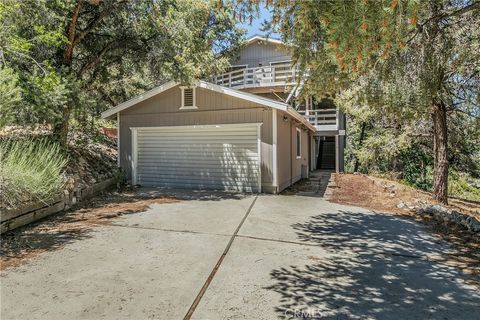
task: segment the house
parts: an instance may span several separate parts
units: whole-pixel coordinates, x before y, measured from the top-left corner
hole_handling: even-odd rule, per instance
[[[299,100],[298,70],[291,64],[291,57],[281,41],[255,36],[249,40],[233,63],[231,70],[208,81],[198,81],[194,87],[184,87],[173,81],[164,84],[102,113],[103,118],[116,119],[118,128],[118,166],[123,168],[132,183],[147,186],[218,189],[245,192],[258,192],[277,193],[301,179],[308,176],[308,172],[317,168],[343,170],[344,121],[342,116],[329,100],[317,102],[309,98]]]

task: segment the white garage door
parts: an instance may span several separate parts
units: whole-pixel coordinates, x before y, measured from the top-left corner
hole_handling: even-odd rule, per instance
[[[133,141],[134,167],[133,174],[135,183],[140,185],[168,187],[214,189],[247,192],[260,192],[260,157],[259,146],[260,124],[235,125],[194,126],[142,128],[132,128]]]

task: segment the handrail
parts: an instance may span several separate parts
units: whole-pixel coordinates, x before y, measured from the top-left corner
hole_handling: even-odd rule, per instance
[[[298,112],[304,116],[312,125],[321,127],[326,125],[330,126],[334,125],[338,129],[338,122],[339,114],[337,109],[316,109],[314,110],[299,110]]]
[[[299,75],[298,68],[289,64],[282,64],[282,65],[255,67],[241,69],[235,70],[219,75],[213,77],[213,82],[218,85],[229,87],[248,87],[274,85],[293,84]]]

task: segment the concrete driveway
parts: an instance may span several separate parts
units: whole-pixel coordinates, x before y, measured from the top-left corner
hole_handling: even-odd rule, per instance
[[[25,265],[4,271],[1,278],[1,319],[182,319],[190,309],[193,319],[244,319],[309,318],[358,319],[479,319],[480,299],[478,288],[466,283],[467,277],[458,270],[441,262],[441,254],[451,250],[447,244],[428,234],[418,223],[389,215],[369,212],[363,209],[332,204],[320,198],[296,196],[197,197],[192,195],[186,200],[175,203],[155,205],[145,212],[122,217],[112,225],[98,227],[87,236],[70,243],[60,250],[45,253]]]

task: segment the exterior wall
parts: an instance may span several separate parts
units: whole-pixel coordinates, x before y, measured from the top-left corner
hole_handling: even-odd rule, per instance
[[[278,170],[278,191],[281,191],[302,178],[302,166],[308,166],[309,160],[309,145],[310,141],[308,132],[302,129],[301,140],[301,158],[296,160],[296,128],[301,126],[290,117],[283,112],[277,112],[277,130],[278,137],[277,156],[278,162],[277,166]],[[284,116],[288,117],[288,121],[284,121]]]
[[[202,88],[196,88],[196,110],[179,110],[181,103],[181,89],[177,86],[158,95],[143,101],[132,107],[121,112],[119,136],[120,142],[120,165],[131,179],[132,141],[130,127],[144,127],[167,126],[221,124],[244,123],[264,123],[261,127],[261,155],[262,189],[272,189],[272,181],[273,177],[272,168],[272,110],[261,105],[236,98]]]
[[[282,61],[291,60],[291,56],[287,50],[281,45],[271,43],[263,41],[256,41],[241,49],[237,58],[237,59],[232,60],[231,65],[248,65],[248,67],[257,67],[261,64],[263,66],[269,66],[271,62],[277,62]]]

